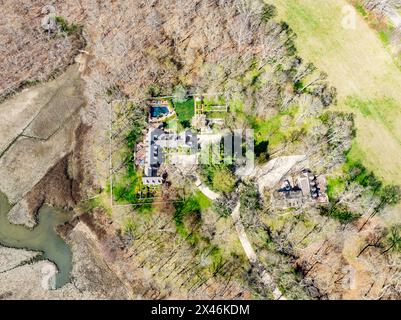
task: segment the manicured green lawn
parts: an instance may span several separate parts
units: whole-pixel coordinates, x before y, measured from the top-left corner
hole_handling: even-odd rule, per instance
[[[175,102],[174,105],[175,112],[176,112],[181,123],[188,121],[189,123],[194,115],[194,100],[195,99],[191,98],[182,103],[178,102]]]

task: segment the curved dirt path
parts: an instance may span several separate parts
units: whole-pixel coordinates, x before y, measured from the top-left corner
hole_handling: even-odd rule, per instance
[[[243,248],[248,259],[252,264],[258,264],[258,259],[256,254],[246,234],[245,229],[242,223],[240,215],[240,202],[238,202],[231,215],[234,222],[237,233]],[[276,300],[287,300],[283,294],[275,284],[270,274],[264,269],[263,270],[261,276],[263,283],[267,286],[273,288],[273,295]]]
[[[271,276],[261,265],[258,260],[257,255],[252,246],[248,238],[241,220],[240,213],[240,203],[239,201],[231,214],[236,230],[242,246],[248,259],[252,265],[259,265],[262,269],[261,273],[261,277],[263,284],[269,287],[273,288],[272,292],[275,300],[287,300],[283,294],[280,290],[275,284]],[[211,190],[201,182],[200,178],[197,175],[196,185],[203,194],[213,201],[217,199],[220,195]],[[299,158],[295,157],[296,162],[298,162]],[[305,156],[301,156],[303,161]]]

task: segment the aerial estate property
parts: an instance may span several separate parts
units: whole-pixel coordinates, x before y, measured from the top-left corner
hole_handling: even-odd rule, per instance
[[[156,308],[149,316],[188,315],[188,309],[163,309],[165,301],[228,300],[235,310],[239,300],[365,300],[401,300],[401,69],[401,1],[373,0],[243,0],[55,1],[51,2],[3,0],[0,4],[0,189],[0,299],[40,299],[153,300]]]
[[[146,186],[156,186],[165,183],[168,176],[168,166],[171,165],[184,167],[189,166],[194,169],[202,162],[201,151],[212,146],[224,148],[220,145],[224,136],[224,119],[225,113],[229,112],[227,105],[214,105],[209,102],[206,106],[203,97],[196,96],[190,99],[191,104],[186,104],[187,109],[194,108],[193,116],[186,124],[187,128],[183,128],[181,133],[177,132],[177,126],[170,127],[167,123],[176,120],[177,114],[174,109],[174,104],[172,100],[152,99],[145,102],[148,114],[147,126],[144,130],[143,140],[135,146],[135,163],[143,172],[142,183]],[[271,205],[284,208],[301,206],[307,203],[324,204],[328,202],[328,198],[326,194],[326,181],[323,175],[316,177],[307,167],[294,172],[296,176],[285,176],[281,181],[282,185],[271,194]],[[215,116],[220,114],[220,118]],[[228,156],[233,157],[233,153]],[[190,124],[193,123],[195,127]]]

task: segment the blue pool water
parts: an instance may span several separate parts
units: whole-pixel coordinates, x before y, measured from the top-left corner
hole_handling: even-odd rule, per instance
[[[150,114],[152,118],[156,118],[162,116],[163,116],[169,113],[169,111],[168,107],[162,106],[152,106],[150,109]]]

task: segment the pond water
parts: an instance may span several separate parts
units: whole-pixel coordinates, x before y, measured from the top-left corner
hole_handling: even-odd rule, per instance
[[[169,108],[164,106],[152,106],[150,109],[150,113],[152,118],[156,118],[162,116],[163,116],[169,113]]]
[[[0,244],[7,247],[39,251],[43,254],[39,257],[44,260],[49,260],[55,263],[59,271],[56,276],[56,288],[59,288],[70,281],[70,275],[72,268],[72,253],[70,248],[55,231],[55,227],[65,223],[71,218],[71,214],[65,211],[44,205],[39,211],[38,216],[38,223],[35,228],[31,230],[22,226],[15,225],[10,223],[7,217],[8,212],[11,208],[5,196],[0,193]]]

